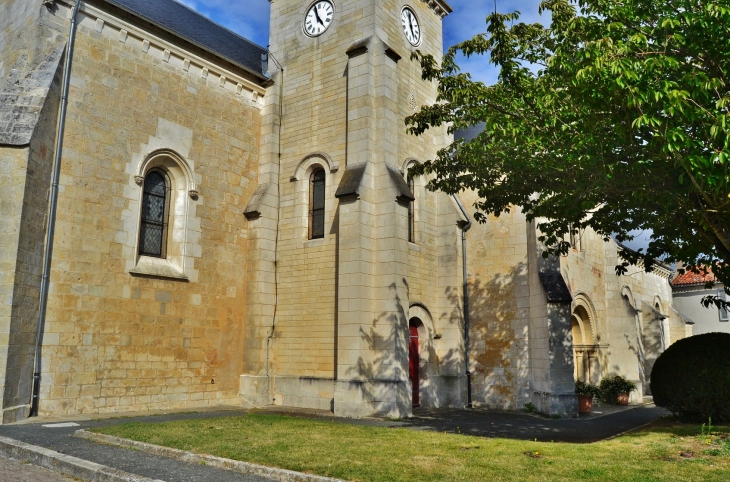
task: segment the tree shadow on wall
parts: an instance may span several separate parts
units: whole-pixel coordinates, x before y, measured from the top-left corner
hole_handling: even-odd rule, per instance
[[[369,326],[360,326],[359,334],[366,347],[360,348],[360,354],[356,363],[345,371],[348,379],[357,382],[364,382],[361,388],[364,401],[379,405],[397,402],[396,397],[398,392],[395,385],[406,378],[408,358],[408,321],[407,314],[403,301],[398,293],[398,288],[395,282],[389,286],[390,305],[388,310],[382,312],[373,319]],[[385,412],[390,410],[381,406],[379,410]],[[368,382],[381,382],[376,385]],[[370,355],[364,357],[363,352]]]
[[[365,401],[385,404],[396,403],[404,408],[412,403],[410,385],[405,383],[405,388],[396,386],[409,380],[409,339],[410,335],[407,300],[402,299],[398,291],[408,293],[409,286],[406,279],[401,279],[401,290],[394,281],[388,288],[390,304],[387,311],[382,312],[372,320],[369,326],[362,326],[359,330],[360,337],[364,345],[360,351],[369,355],[360,355],[355,365],[345,371],[350,380],[381,382],[376,384],[365,384],[361,387]],[[446,365],[449,372],[458,373],[457,367],[462,359],[461,350],[457,348],[451,348],[441,357],[441,372]],[[437,360],[437,354],[431,343],[428,349],[429,360]],[[462,326],[461,314],[453,321]],[[398,395],[404,399],[395,399]]]
[[[523,295],[527,307],[529,292],[526,263],[518,263],[506,273],[499,273],[486,280],[478,276],[468,280],[470,337],[469,343],[472,375],[472,400],[477,403],[511,409],[520,408],[527,393],[529,375],[527,365],[519,362],[527,359],[529,313],[518,313],[518,297]],[[463,287],[449,287],[445,293],[452,309],[441,314],[440,319],[460,327],[463,333]],[[460,353],[444,363],[442,369],[464,371],[463,355]],[[461,365],[457,369],[449,364]]]

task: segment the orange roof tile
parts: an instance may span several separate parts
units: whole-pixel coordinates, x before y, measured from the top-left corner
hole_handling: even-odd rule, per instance
[[[672,286],[677,286],[701,284],[705,284],[709,282],[717,283],[717,279],[709,268],[707,270],[707,274],[697,273],[688,270],[682,274],[678,274],[671,282]]]

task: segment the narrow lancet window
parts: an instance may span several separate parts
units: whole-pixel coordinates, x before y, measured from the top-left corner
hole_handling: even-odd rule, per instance
[[[155,170],[149,172],[145,178],[142,206],[140,232],[139,255],[162,258],[166,258],[166,248],[169,207],[170,187],[165,175],[159,171]]]
[[[324,169],[318,169],[312,173],[310,180],[310,192],[309,239],[313,239],[324,238],[325,228],[325,180],[326,178]]]
[[[415,217],[414,213],[415,205],[415,200],[408,203],[408,241],[415,244]],[[408,179],[408,185],[412,194],[415,196],[414,183],[413,178]]]

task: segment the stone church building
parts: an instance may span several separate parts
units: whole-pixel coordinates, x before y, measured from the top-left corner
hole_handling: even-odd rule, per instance
[[[0,342],[0,410],[3,424],[29,416],[35,372],[40,372],[39,415],[65,415],[208,407],[277,405],[332,410],[336,416],[410,416],[414,407],[464,407],[470,396],[474,406],[517,410],[532,402],[540,412],[570,417],[578,412],[573,382],[621,374],[640,385],[635,401],[648,392],[650,366],[665,347],[690,333],[688,321],[673,310],[668,268],[614,275],[621,246],[586,231],[572,240],[574,249],[566,258],[543,260],[535,227],[517,210],[482,224],[471,223],[472,192],[453,197],[426,189],[427,179],[407,177],[409,166],[431,158],[452,140],[444,128],[416,137],[405,134],[404,118],[436,99],[435,85],[422,80],[419,64],[409,58],[416,48],[440,58],[442,51],[442,19],[452,11],[444,0],[271,0],[270,46],[263,48],[223,28],[173,0],[83,0],[78,11],[72,54],[66,55],[73,12],[72,0],[0,0]],[[45,322],[40,326],[40,306],[56,144],[61,124],[63,135]],[[65,64],[71,59],[67,116],[60,122]]]

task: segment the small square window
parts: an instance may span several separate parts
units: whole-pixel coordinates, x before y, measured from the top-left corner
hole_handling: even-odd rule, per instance
[[[719,311],[720,321],[725,322],[730,321],[730,311],[726,308],[721,308]],[[728,302],[728,295],[723,287],[718,290],[718,298],[723,301]]]

